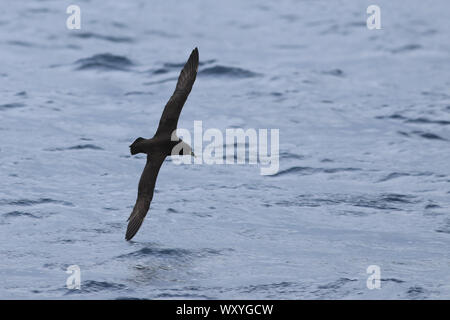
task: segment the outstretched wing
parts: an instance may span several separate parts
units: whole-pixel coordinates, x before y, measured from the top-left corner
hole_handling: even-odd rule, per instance
[[[136,203],[130,216],[128,219],[129,222],[127,228],[125,239],[128,240],[132,239],[139,229],[149,209],[153,196],[157,176],[161,166],[166,156],[165,154],[153,154],[147,156],[147,161],[139,182],[138,191],[138,195]]]
[[[164,133],[171,135],[176,128],[180,113],[196,79],[199,61],[198,49],[196,47],[192,52],[189,58],[179,76],[175,91],[167,103],[162,114],[156,134],[157,135]]]

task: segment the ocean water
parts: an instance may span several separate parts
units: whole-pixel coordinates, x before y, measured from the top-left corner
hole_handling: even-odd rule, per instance
[[[449,2],[444,0],[374,1],[151,1],[75,1],[14,1],[2,6],[0,18],[0,92],[0,298],[5,299],[184,299],[450,299],[450,41]],[[139,177],[145,164],[145,156],[130,156],[128,145],[139,136],[152,137],[164,106],[172,92],[181,67],[194,47],[199,47],[201,63],[197,80],[180,117],[179,126],[192,131],[194,121],[202,121],[204,128],[280,129],[280,169],[271,176],[260,175],[260,165],[176,165],[168,158],[160,171],[151,208],[140,231],[130,243],[124,240],[126,221],[135,202]],[[371,4],[380,5],[382,30],[368,30],[366,8]],[[81,30],[66,29],[67,7],[76,3],[81,9]],[[68,266],[80,266],[81,289],[66,288]],[[380,267],[380,289],[367,288],[368,266]]]

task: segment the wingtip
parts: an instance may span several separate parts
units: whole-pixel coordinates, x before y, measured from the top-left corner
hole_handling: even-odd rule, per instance
[[[190,60],[192,64],[193,62],[195,65],[196,72],[198,71],[199,59],[199,54],[198,47],[195,47],[192,52],[188,60],[188,64]]]
[[[125,240],[128,241],[129,241],[136,235],[137,231],[138,230],[134,231],[129,232],[131,231],[129,230],[127,230],[125,237]]]
[[[136,235],[140,228],[143,222],[144,217],[135,214],[133,215],[134,214],[130,215],[125,236],[125,240],[129,241],[130,240]]]
[[[196,60],[198,61],[199,57],[199,52],[197,47],[194,47],[196,48],[192,51],[191,55],[195,56]]]

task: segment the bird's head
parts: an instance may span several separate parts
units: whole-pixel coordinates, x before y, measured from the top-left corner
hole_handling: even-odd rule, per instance
[[[139,147],[140,142],[144,141],[145,139],[141,137],[139,137],[128,147],[130,147],[130,151],[132,155],[134,155],[141,152],[140,148]]]
[[[130,145],[130,147],[137,144],[142,141],[146,139],[143,139],[145,138],[139,137]]]

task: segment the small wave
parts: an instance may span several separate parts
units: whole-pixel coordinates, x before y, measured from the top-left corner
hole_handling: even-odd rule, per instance
[[[304,195],[299,195],[292,199],[279,200],[273,205],[288,207],[315,207],[344,204],[355,207],[360,207],[383,210],[403,210],[404,206],[405,205],[418,203],[415,196],[399,194],[361,195],[352,195],[332,194],[321,196],[302,194]],[[353,211],[345,210],[344,213],[354,215],[362,215]],[[396,206],[402,204],[403,206]]]
[[[408,173],[396,172],[392,172],[385,177],[377,181],[379,182],[383,182],[398,178],[402,177],[411,176],[416,176],[414,177],[421,176],[430,176],[434,174],[431,172],[420,172]]]
[[[301,195],[296,197],[295,201],[285,200],[279,201],[275,203],[278,206],[284,206],[288,207],[292,206],[309,207],[318,207],[322,205],[329,205],[338,204],[346,201],[347,200],[335,195],[330,198],[315,197],[310,195]]]
[[[157,75],[161,74],[165,74],[169,72],[170,72],[170,70],[165,68],[157,68],[159,69],[152,70],[151,73]]]
[[[83,144],[81,145],[77,145],[65,148],[49,148],[44,150],[47,151],[57,151],[74,150],[83,150],[87,149],[94,150],[102,150],[104,149],[100,147],[92,144]]]
[[[315,168],[307,167],[302,167],[296,166],[283,170],[279,171],[279,172],[271,176],[271,177],[280,176],[288,174],[296,173],[300,173],[304,175],[307,175],[312,174],[317,172],[319,171]]]
[[[405,45],[398,48],[392,49],[391,52],[396,54],[397,53],[409,52],[417,50],[422,49],[422,46],[418,44],[407,44],[409,45]]]
[[[295,166],[293,167],[279,171],[279,172],[270,176],[273,177],[280,176],[288,174],[298,173],[302,175],[309,175],[317,173],[324,173],[331,174],[341,172],[346,172],[359,171],[362,169],[356,168],[350,168],[352,167],[346,168],[319,168],[305,167]]]
[[[15,96],[26,97],[27,97],[27,95],[26,91],[20,91],[19,93],[18,91],[15,95]]]
[[[269,94],[274,97],[282,97],[283,95],[283,93],[279,92],[274,91],[276,92],[270,92]]]
[[[426,124],[431,124],[446,125],[450,125],[450,121],[444,120],[432,120],[427,118],[421,117],[420,118],[412,119],[408,119],[405,121],[409,123]]]
[[[156,296],[157,298],[166,299],[174,299],[172,298],[181,299],[202,299],[209,300],[213,299],[212,297],[200,294],[178,293],[180,294],[174,293],[161,293]]]
[[[21,103],[6,103],[8,104],[4,104],[0,105],[0,110],[4,110],[9,109],[25,107],[25,104]]]
[[[450,219],[447,219],[442,227],[439,228],[435,230],[435,231],[439,233],[443,233],[450,234]]]
[[[423,91],[420,93],[425,96],[429,96],[438,99],[449,99],[450,97],[448,94],[441,92]]]
[[[116,258],[145,257],[149,256],[161,258],[175,258],[180,259],[178,258],[195,257],[200,258],[211,255],[217,255],[221,254],[221,251],[214,249],[206,248],[193,251],[185,249],[177,248],[163,248],[145,247],[136,251],[121,255]]]
[[[409,288],[408,287],[407,294],[412,298],[418,298],[423,297],[426,293],[425,289],[419,286],[414,286]]]
[[[184,249],[162,249],[147,247],[145,247],[141,249],[130,253],[118,256],[118,258],[131,257],[156,256],[159,257],[184,257],[184,256],[192,254],[192,252],[188,250]]]
[[[78,65],[77,70],[98,70],[107,71],[112,70],[123,71],[127,71],[135,64],[131,60],[126,57],[122,56],[115,55],[108,53],[103,54],[98,54],[88,58],[79,59],[74,63]]]
[[[38,219],[39,217],[30,213],[21,211],[13,211],[3,214],[2,216],[6,218],[24,217],[34,218]]]
[[[281,152],[280,154],[280,158],[283,159],[293,159],[300,160],[304,158],[304,156],[288,152]]]
[[[398,178],[400,177],[409,176],[409,174],[407,173],[402,173],[395,172],[391,173],[385,177],[379,180],[378,182],[383,182]]]
[[[83,293],[88,293],[104,291],[114,291],[123,290],[127,289],[127,286],[123,284],[112,282],[103,281],[87,280],[88,281],[83,281],[81,284],[81,290],[70,290],[66,293],[68,294],[80,292]]]
[[[76,241],[78,240],[70,239],[59,239],[55,241],[55,243],[60,244],[70,244],[78,242]]]
[[[398,114],[391,114],[393,115],[385,116],[377,116],[376,119],[389,119],[402,120],[407,119],[403,116]]]
[[[393,278],[387,278],[385,279],[380,279],[380,281],[385,282],[403,283],[406,281],[404,281],[399,279]]]
[[[163,64],[163,67],[147,71],[148,72],[155,75],[164,74],[166,74],[172,71],[177,71],[177,72],[182,68],[183,68],[185,63],[173,63],[167,62]],[[210,64],[215,62],[217,60],[211,59],[213,60],[200,61],[199,64],[200,67],[206,65]]]
[[[93,228],[91,229],[82,229],[82,231],[94,232],[98,234],[109,234],[114,232],[113,230],[105,228]]]
[[[30,206],[42,204],[61,204],[67,206],[73,206],[73,204],[69,202],[66,201],[56,200],[48,198],[41,198],[37,200],[26,199],[10,200],[4,199],[0,199],[0,205],[22,206]]]
[[[184,65],[184,63],[175,63],[167,62],[169,63],[165,63],[162,65],[166,68],[173,69],[178,69],[183,67]],[[199,64],[200,66],[200,61]]]
[[[252,285],[246,286],[239,290],[245,293],[251,293],[255,292],[266,291],[273,292],[274,290],[278,292],[279,293],[284,293],[287,289],[292,287],[296,285],[296,284],[292,282],[288,282],[284,281],[284,282],[275,283],[267,284]]]
[[[127,25],[121,22],[115,21],[111,23],[111,25],[117,28],[122,29],[126,29],[127,27]]]
[[[109,207],[103,207],[104,210],[111,211],[119,211],[120,209],[119,208]]]
[[[354,22],[347,23],[346,26],[351,27],[355,27],[359,28],[362,27],[366,27],[367,23],[362,21],[352,21]]]
[[[411,133],[418,135],[423,138],[431,140],[438,140],[445,141],[447,140],[443,138],[436,134],[428,132],[418,131],[414,131]]]
[[[361,171],[361,169],[359,168],[355,168],[350,167],[346,168],[325,168],[320,170],[324,173],[333,173],[344,172],[348,172]]]
[[[37,46],[32,43],[24,41],[17,40],[14,40],[6,42],[11,45],[19,46],[27,48],[33,47]]]
[[[425,208],[426,209],[438,209],[442,207],[438,205],[433,203],[430,203],[426,205]]]
[[[343,278],[341,278],[337,280],[324,285],[319,285],[318,288],[321,289],[325,289],[327,290],[332,289],[334,290],[339,289],[346,284],[350,282],[354,282],[358,280],[355,279]]]
[[[26,11],[32,13],[43,13],[56,12],[54,11],[53,11],[48,8],[29,8],[31,9],[27,9]]]
[[[344,73],[341,69],[334,69],[330,70],[322,71],[322,74],[334,76],[339,77],[344,77],[345,74]]]
[[[400,194],[382,194],[380,200],[388,202],[396,202],[400,203],[409,204],[415,203],[416,202],[411,200],[416,198],[415,196]]]
[[[175,81],[179,78],[174,77],[170,77],[172,78],[169,78],[161,80],[146,82],[142,84],[146,85],[149,85],[160,84],[172,81]]]
[[[402,207],[397,207],[396,204],[413,204],[417,202],[414,196],[399,194],[383,194],[374,198],[366,197],[352,198],[350,204],[357,207],[361,207],[377,209],[384,210],[402,210]]]
[[[103,148],[97,146],[92,144],[85,144],[83,145],[77,145],[67,148],[67,150],[81,150],[86,149],[99,150],[103,150]]]
[[[404,116],[397,114],[391,114],[393,115],[385,116],[377,116],[376,119],[389,119],[400,120],[404,120],[405,123],[426,124],[427,124],[450,125],[450,121],[448,120],[434,120],[423,117],[415,118],[408,118]]]
[[[161,37],[165,39],[170,38],[179,38],[180,36],[174,33],[169,33],[165,31],[161,30],[146,30],[144,33],[146,34],[153,35]]]
[[[127,92],[123,95],[127,96],[136,95],[153,95],[153,92],[136,91],[135,91],[129,91],[131,92]]]
[[[199,72],[199,75],[206,76],[220,76],[236,78],[248,78],[260,76],[262,75],[260,73],[256,73],[245,69],[234,67],[230,67],[219,65],[211,67],[209,67],[204,69]]]
[[[98,34],[90,32],[84,32],[80,33],[73,33],[72,36],[77,37],[83,39],[96,39],[108,41],[118,43],[130,43],[134,42],[134,39],[130,37],[124,36],[110,36]]]

